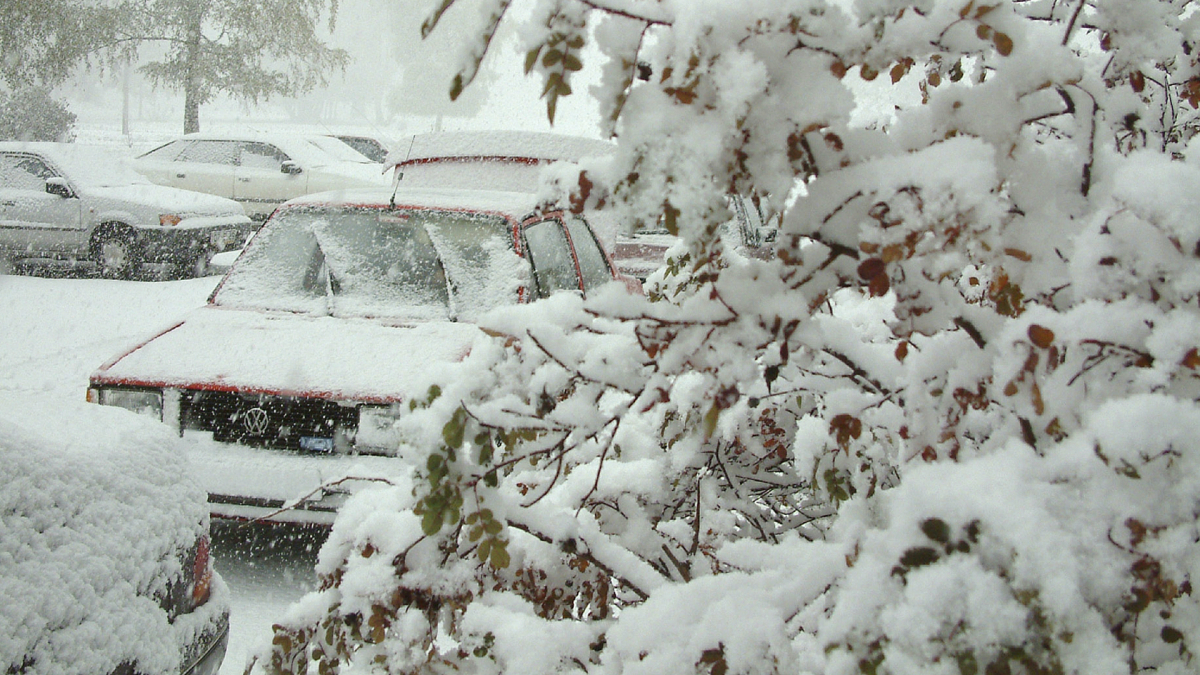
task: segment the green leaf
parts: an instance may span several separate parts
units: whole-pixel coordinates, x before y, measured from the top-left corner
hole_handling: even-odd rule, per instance
[[[581,61],[577,56],[568,53],[563,58],[563,69],[569,71],[578,71],[582,70],[582,65]]]
[[[443,511],[430,509],[426,511],[422,517],[422,530],[425,535],[430,536],[435,535],[441,528],[443,520]]]
[[[470,528],[468,534],[468,538],[471,543],[475,542],[480,540],[484,533],[484,528],[481,526]]]
[[[464,80],[463,75],[459,72],[455,77],[452,83],[449,94],[451,100],[454,101],[461,95],[464,89]]]
[[[443,439],[447,447],[453,450],[461,447],[463,443],[466,423],[466,413],[465,409],[460,407],[443,427]]]
[[[498,569],[505,569],[509,567],[511,560],[506,548],[506,542],[502,541],[496,541],[491,548],[490,555],[490,562],[492,567]]]
[[[496,520],[487,520],[483,527],[486,532],[491,535],[499,534],[502,531],[503,527],[502,523]]]
[[[1177,643],[1184,638],[1183,634],[1178,630],[1173,627],[1165,624],[1161,630],[1160,635],[1163,641],[1169,644]]]
[[[421,27],[421,35],[422,39],[426,38],[438,24],[441,18],[448,8],[454,4],[455,0],[442,0],[442,3],[426,18]]]
[[[546,52],[542,58],[542,66],[548,68],[552,67],[563,60],[563,52],[556,49],[551,49]]]
[[[485,485],[493,488],[498,486],[498,475],[496,471],[492,470],[485,474],[483,478]]]
[[[577,34],[571,37],[567,42],[567,46],[572,49],[582,49],[585,43],[584,36]]]
[[[484,539],[479,545],[477,552],[479,559],[486,562],[489,558],[492,547],[492,539]]]
[[[719,420],[719,408],[714,404],[704,416],[703,425],[704,440],[707,441],[713,437]]]
[[[543,46],[538,46],[538,47],[527,52],[525,63],[524,72],[527,76],[531,72],[537,61]]]

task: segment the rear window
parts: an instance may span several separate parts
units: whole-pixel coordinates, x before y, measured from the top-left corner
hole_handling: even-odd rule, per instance
[[[517,302],[519,288],[526,280],[525,263],[514,251],[508,222],[499,216],[444,209],[326,208],[289,208],[272,217],[240,257],[214,298],[216,304],[340,316],[444,320],[459,319],[472,320],[492,308]]]

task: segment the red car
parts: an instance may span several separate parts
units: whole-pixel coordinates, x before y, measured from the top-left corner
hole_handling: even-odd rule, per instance
[[[328,522],[345,495],[340,478],[388,471],[398,442],[391,433],[392,422],[406,410],[409,397],[425,395],[425,376],[432,365],[461,359],[483,334],[472,322],[492,309],[567,291],[585,294],[615,280],[637,291],[637,282],[619,276],[585,219],[542,207],[531,194],[452,190],[416,189],[330,193],[300,198],[280,207],[251,241],[204,306],[155,337],[112,359],[91,376],[90,400],[142,411],[199,440],[193,460],[207,489],[214,516]],[[280,514],[279,510],[315,490],[315,496]]]

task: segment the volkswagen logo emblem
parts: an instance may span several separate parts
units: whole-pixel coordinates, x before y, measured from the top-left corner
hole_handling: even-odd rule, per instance
[[[247,433],[253,436],[261,436],[266,434],[270,421],[268,413],[260,407],[255,407],[245,411],[241,417],[241,422]]]

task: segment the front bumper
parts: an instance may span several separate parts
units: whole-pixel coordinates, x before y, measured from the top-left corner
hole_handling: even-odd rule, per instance
[[[186,263],[202,252],[217,253],[241,248],[256,228],[254,223],[246,216],[225,216],[219,217],[187,218],[177,225],[138,229],[144,261],[154,263]]]

